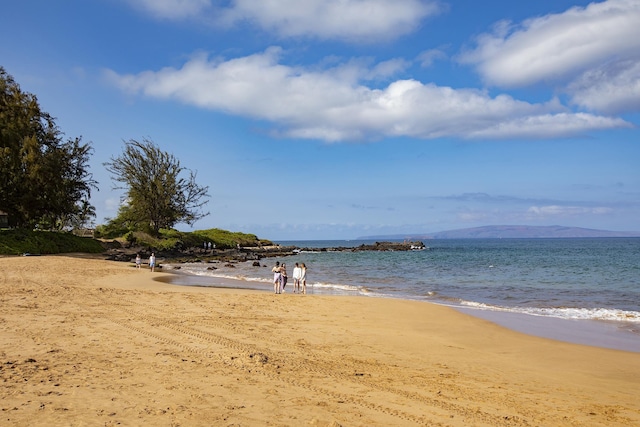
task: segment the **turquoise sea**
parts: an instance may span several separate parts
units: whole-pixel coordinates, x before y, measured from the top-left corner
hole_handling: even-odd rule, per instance
[[[295,261],[307,264],[308,294],[331,294],[412,299],[448,305],[500,322],[532,327],[557,318],[571,323],[553,323],[553,327],[567,325],[570,332],[600,326],[605,335],[613,331],[624,338],[625,344],[608,345],[595,338],[596,344],[635,350],[640,351],[640,238],[598,238],[593,239],[491,239],[425,240],[426,249],[421,251],[367,252],[343,252],[324,251],[320,248],[355,247],[372,241],[291,241],[277,242],[282,245],[306,248],[294,256],[262,259],[260,267],[252,266],[252,262],[234,264],[233,268],[222,265],[201,263],[183,264],[172,282],[183,285],[206,286],[236,286],[224,278],[240,280],[240,286],[273,291],[271,267],[276,260],[287,264],[290,277]],[[287,291],[293,291],[291,282]]]

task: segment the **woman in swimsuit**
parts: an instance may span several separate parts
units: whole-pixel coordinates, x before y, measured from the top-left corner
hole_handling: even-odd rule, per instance
[[[281,269],[279,261],[277,261],[275,266],[271,269],[274,274],[274,293],[277,294],[281,293],[280,291],[281,273]]]

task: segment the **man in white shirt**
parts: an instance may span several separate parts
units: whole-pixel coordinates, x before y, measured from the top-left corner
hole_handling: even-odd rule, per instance
[[[298,263],[295,263],[295,266],[293,270],[294,288],[294,293],[299,293],[300,289],[300,280],[302,275],[302,271]]]

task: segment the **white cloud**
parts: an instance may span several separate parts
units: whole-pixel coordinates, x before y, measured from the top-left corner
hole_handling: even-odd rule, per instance
[[[442,50],[438,49],[427,50],[422,52],[418,55],[417,59],[421,66],[425,68],[431,67],[436,60],[441,60],[447,57],[447,56]]]
[[[457,89],[422,83],[415,80],[397,80],[380,89],[365,86],[362,82],[377,77],[386,77],[399,66],[391,61],[378,66],[367,67],[357,61],[352,61],[325,69],[292,67],[280,63],[281,49],[273,47],[262,53],[228,60],[210,60],[204,55],[194,57],[180,69],[166,68],[156,72],[148,71],[133,75],[119,75],[112,71],[108,72],[111,79],[125,91],[163,99],[172,99],[200,107],[268,121],[274,124],[284,136],[334,141],[368,139],[390,136],[403,136],[427,139],[442,137],[485,138],[547,138],[571,136],[595,130],[631,126],[623,120],[582,113],[570,113],[556,100],[541,104],[533,104],[515,99],[507,95],[489,96],[486,92],[472,89]]]
[[[440,11],[439,2],[432,0],[246,0],[233,0],[226,2],[207,0],[128,0],[132,5],[143,8],[157,18],[180,19],[192,18],[220,25],[230,26],[246,22],[283,37],[309,36],[324,39],[347,39],[362,42],[369,42],[392,39],[415,30],[423,19]],[[229,3],[219,7],[217,3]]]
[[[609,114],[632,111],[640,111],[640,58],[636,59],[616,61],[588,71],[569,85],[568,92],[572,97],[573,103],[591,110],[601,111]]]
[[[611,118],[585,113],[563,113],[556,113],[529,115],[509,118],[508,120],[499,121],[487,127],[469,132],[468,138],[512,138],[535,139],[546,139],[584,134],[586,132],[601,129],[628,127],[633,127],[621,119]]]
[[[127,0],[133,6],[142,9],[157,18],[175,20],[180,20],[199,16],[206,10],[211,8],[211,0]]]
[[[419,0],[242,0],[235,0],[227,15],[232,19],[249,20],[265,29],[274,31],[282,36],[289,37],[310,35],[328,39],[337,38],[359,39],[364,42],[368,38],[379,40],[412,32],[424,18],[439,11],[436,3]]]
[[[547,206],[533,206],[528,209],[528,213],[535,217],[542,218],[562,217],[584,215],[602,215],[611,213],[613,210],[607,207],[590,207],[568,206],[551,205]]]
[[[484,79],[493,86],[514,87],[527,85],[542,81],[551,81],[559,79],[569,79],[589,69],[616,58],[626,58],[637,53],[640,49],[639,25],[640,21],[640,2],[636,0],[609,0],[601,3],[592,3],[586,7],[574,7],[561,14],[548,15],[527,20],[516,26],[504,21],[497,25],[493,34],[485,34],[478,37],[476,49],[463,53],[459,58],[461,62],[475,65]]]
[[[400,59],[394,59],[390,60],[381,62],[374,66],[368,76],[369,81],[370,80],[387,79],[400,72],[406,69],[410,65],[407,61]]]

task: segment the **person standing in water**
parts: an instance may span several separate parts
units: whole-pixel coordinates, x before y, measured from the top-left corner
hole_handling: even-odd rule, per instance
[[[300,291],[300,285],[301,269],[298,263],[295,263],[295,266],[293,270],[294,289],[294,293],[299,293]]]
[[[281,278],[281,269],[279,261],[277,261],[275,265],[272,269],[272,271],[274,274],[273,280],[274,284],[274,293],[276,294],[280,294]]]
[[[282,263],[281,268],[281,293],[284,293],[288,278],[287,276],[286,265],[285,263]]]
[[[302,289],[302,293],[305,294],[306,294],[306,275],[307,269],[305,263],[302,263],[301,265],[300,282]]]

